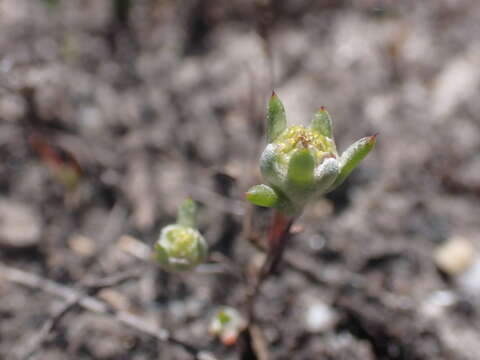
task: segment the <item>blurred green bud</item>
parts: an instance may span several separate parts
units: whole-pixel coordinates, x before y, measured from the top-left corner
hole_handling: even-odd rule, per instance
[[[276,208],[286,213],[293,214],[300,212],[307,203],[313,199],[332,190],[343,182],[350,173],[373,148],[376,140],[375,136],[365,138],[358,141],[348,148],[346,152],[339,157],[333,137],[333,129],[331,116],[323,107],[317,112],[309,127],[296,125],[287,127],[284,108],[279,98],[274,93],[268,105],[267,120],[267,145],[260,158],[260,166],[263,177],[267,184],[254,186],[247,193],[247,200],[256,205]]]
[[[191,198],[187,198],[178,210],[177,217],[177,223],[186,227],[196,228],[196,217],[197,207],[195,203]]]
[[[195,204],[191,199],[187,199],[179,209],[177,223],[169,225],[163,228],[159,238],[155,245],[155,258],[158,264],[164,269],[168,271],[183,271],[190,270],[194,268],[205,261],[208,253],[208,246],[205,239],[195,227],[195,218],[196,208]]]
[[[216,312],[210,323],[209,329],[209,333],[214,336],[218,336],[224,345],[231,346],[235,344],[240,333],[246,328],[247,324],[246,320],[242,316],[239,311],[234,308],[230,307],[223,307]]]
[[[190,270],[205,261],[207,253],[207,244],[204,238],[196,229],[176,224],[169,225],[162,229],[160,237],[155,246],[155,255],[158,262],[166,271],[179,271]]]

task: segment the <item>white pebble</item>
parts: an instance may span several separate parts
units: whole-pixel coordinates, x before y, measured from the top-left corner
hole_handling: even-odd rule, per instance
[[[434,253],[434,260],[439,269],[452,276],[458,276],[466,271],[473,263],[476,256],[473,244],[468,240],[462,237],[456,236],[452,236],[448,241],[437,248]]]
[[[331,307],[326,304],[322,302],[315,302],[308,306],[305,311],[304,315],[304,319],[306,328],[308,332],[316,333],[321,332],[327,330],[333,326],[336,322],[338,318],[337,314]]]

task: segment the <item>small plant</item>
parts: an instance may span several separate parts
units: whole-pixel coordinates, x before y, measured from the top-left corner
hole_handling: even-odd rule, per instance
[[[79,163],[73,154],[60,146],[49,143],[44,137],[36,133],[29,137],[29,142],[32,148],[38,155],[41,161],[51,172],[56,180],[63,185],[67,192],[72,192],[77,189],[83,178],[84,173]]]
[[[248,344],[255,319],[254,306],[256,297],[263,282],[274,270],[281,258],[287,242],[291,225],[309,203],[338,187],[375,146],[376,135],[360,139],[339,156],[334,139],[331,115],[323,107],[317,112],[308,127],[297,125],[287,126],[286,114],[282,103],[274,92],[268,104],[267,117],[267,144],[260,158],[260,167],[265,184],[256,185],[249,189],[245,196],[252,204],[264,207],[274,208],[275,212],[266,241],[266,258],[258,274],[252,278],[244,275],[239,278],[246,279],[245,318],[234,308],[224,307],[216,313],[209,327],[210,334],[219,337],[223,344],[229,346],[235,344],[240,334],[246,334],[244,343]],[[176,271],[191,270],[207,259],[207,243],[196,228],[195,219],[196,206],[192,200],[188,198],[179,209],[177,223],[164,227],[155,246],[155,258],[162,268],[168,271]]]
[[[261,272],[259,281],[273,271],[280,259],[285,248],[289,230],[293,222],[302,212],[307,204],[338,187],[373,148],[376,142],[376,135],[360,139],[339,156],[333,135],[333,128],[331,116],[323,107],[316,113],[308,128],[298,125],[288,126],[284,107],[277,95],[273,93],[268,104],[266,138],[267,144],[260,158],[260,169],[266,184],[256,185],[249,189],[246,195],[247,200],[258,206],[275,208],[276,211],[267,240],[268,251],[267,258]]]
[[[210,323],[209,332],[211,335],[219,337],[223,344],[227,346],[231,346],[235,344],[240,333],[244,330],[247,325],[247,322],[239,312],[239,311],[234,308],[230,307],[223,307],[216,312]]]
[[[283,105],[277,95],[273,93],[268,106],[267,125],[267,145],[261,156],[260,163],[261,172],[267,184],[257,185],[251,188],[247,193],[247,199],[252,203],[259,206],[275,208],[288,215],[299,215],[307,203],[333,190],[340,185],[375,145],[376,136],[364,137],[353,144],[340,156],[338,155],[332,129],[332,120],[328,112],[322,107],[315,115],[308,128],[298,125],[287,127],[286,115]]]
[[[159,265],[167,271],[180,271],[191,270],[201,263],[205,261],[208,251],[208,245],[204,238],[196,228],[196,203],[191,199],[186,199],[179,209],[177,219],[177,223],[168,225],[162,229],[159,239],[155,244],[155,257]]]

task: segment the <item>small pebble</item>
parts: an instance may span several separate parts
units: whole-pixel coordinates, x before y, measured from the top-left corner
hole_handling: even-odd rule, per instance
[[[459,288],[469,295],[475,297],[477,301],[480,299],[480,258],[477,257],[473,263],[465,272],[458,276],[457,281]]]
[[[445,310],[450,307],[454,305],[458,300],[457,296],[453,291],[447,290],[439,290],[434,292],[429,296],[425,300],[421,305],[420,312],[424,315],[429,318],[437,318],[444,314]]]
[[[312,333],[317,333],[325,331],[332,327],[338,319],[338,315],[331,307],[324,303],[319,301],[316,301],[307,306],[304,313],[304,319],[306,330]]]
[[[98,294],[98,298],[102,299],[103,300],[113,307],[114,309],[119,310],[128,310],[130,307],[130,302],[128,298],[124,295],[117,291],[113,289],[107,289],[109,288],[105,289],[102,289]]]
[[[149,246],[144,243],[140,240],[133,237],[129,235],[124,235],[119,238],[118,242],[118,246],[122,251],[131,255],[139,259],[147,261],[151,258],[151,250]]]
[[[466,271],[474,262],[476,256],[473,244],[468,240],[462,237],[454,236],[434,250],[434,260],[439,269],[451,276],[458,276]]]
[[[37,245],[41,235],[42,229],[39,215],[30,207],[23,203],[4,198],[0,198],[0,246],[3,246],[13,248],[24,248],[33,247]]]
[[[76,234],[69,238],[68,242],[69,246],[73,251],[82,256],[90,256],[94,254],[96,248],[94,240],[88,237],[78,234]]]
[[[7,121],[14,122],[18,121],[24,116],[26,112],[26,105],[24,100],[20,96],[14,95],[9,95],[0,97],[0,112],[2,119]]]

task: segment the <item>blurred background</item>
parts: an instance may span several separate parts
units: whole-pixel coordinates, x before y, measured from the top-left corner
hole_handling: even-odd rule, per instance
[[[326,106],[332,116],[339,151],[360,137],[379,133],[377,147],[343,186],[307,210],[298,223],[279,274],[268,280],[256,305],[263,342],[272,359],[477,359],[480,351],[480,262],[477,255],[480,242],[480,2],[473,0],[401,1],[387,0],[0,0],[0,262],[75,288],[87,277],[100,278],[139,268],[143,276],[97,294],[113,307],[153,319],[179,337],[224,359],[249,359],[206,334],[213,309],[225,304],[242,309],[246,288],[229,273],[169,275],[144,262],[133,249],[154,244],[161,227],[174,221],[177,206],[189,195],[200,203],[199,224],[213,251],[245,268],[253,265],[259,253],[247,240],[248,232],[263,233],[271,213],[250,208],[243,200],[245,189],[260,181],[258,158],[263,147],[265,106],[273,87],[284,103],[290,123],[307,123],[320,106]],[[104,316],[74,308],[61,319],[35,353],[34,359],[189,359],[184,349],[151,339]],[[0,359],[17,359],[63,300],[42,291],[14,284],[0,274]]]

